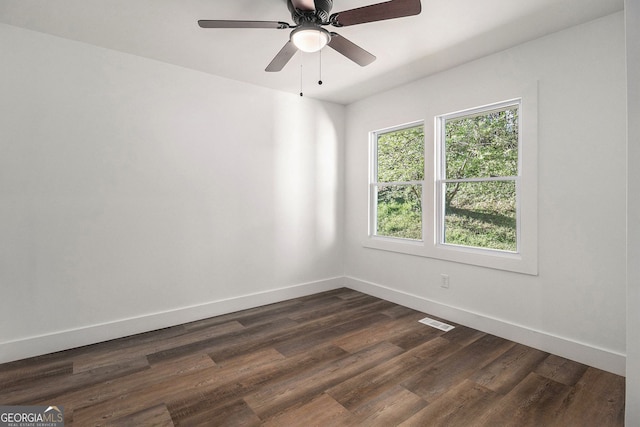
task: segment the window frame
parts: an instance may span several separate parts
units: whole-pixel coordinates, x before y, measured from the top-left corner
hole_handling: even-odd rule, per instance
[[[505,84],[486,87],[481,91],[461,91],[453,96],[439,99],[433,103],[427,103],[424,109],[425,163],[424,183],[422,194],[422,242],[391,237],[377,236],[371,233],[375,218],[372,214],[373,192],[370,184],[368,191],[368,229],[361,241],[363,247],[452,262],[531,275],[538,275],[538,142],[538,81],[523,85]],[[439,244],[438,236],[437,187],[437,171],[440,154],[437,141],[437,123],[438,117],[461,112],[485,109],[489,106],[512,102],[516,99],[520,100],[519,112],[518,195],[516,202],[519,217],[517,222],[518,244],[517,252],[504,251],[447,244]],[[369,184],[373,183],[372,166],[373,147],[372,142],[373,134],[418,124],[422,121],[414,121],[402,125],[388,127],[369,133]],[[442,113],[447,110],[454,113]]]
[[[446,179],[446,124],[446,120],[475,117],[499,111],[503,111],[512,107],[517,107],[519,117],[521,112],[522,98],[517,98],[491,104],[440,115],[435,117],[435,148],[436,156],[435,181],[436,203],[434,207],[436,214],[435,237],[437,246],[442,246],[475,251],[479,253],[489,252],[495,255],[512,254],[518,254],[520,250],[521,232],[521,211],[519,203],[520,197],[520,183],[522,159],[522,129],[518,125],[518,147],[517,176],[498,176],[456,179]],[[445,243],[445,197],[444,184],[454,182],[490,182],[497,181],[501,182],[510,181],[515,182],[516,192],[516,251],[511,251]]]
[[[419,120],[370,132],[369,143],[369,214],[368,223],[369,237],[372,238],[392,241],[399,241],[408,244],[420,244],[424,242],[425,234],[424,212],[425,200],[425,192],[426,176],[424,172],[422,180],[383,182],[377,180],[378,174],[378,139],[379,135],[385,134],[412,128],[419,127],[423,127],[423,146],[424,148],[425,128],[425,124],[423,120]],[[421,224],[422,233],[420,239],[414,239],[399,237],[379,235],[377,232],[378,194],[377,189],[381,186],[392,186],[395,185],[419,185],[421,188],[421,196],[420,200],[422,213]],[[426,152],[423,151],[423,158],[426,163]]]

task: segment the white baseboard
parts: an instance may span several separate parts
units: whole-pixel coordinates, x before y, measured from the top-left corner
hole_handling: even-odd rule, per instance
[[[94,325],[67,330],[0,343],[0,363],[3,363],[96,343],[168,327],[198,320],[339,288],[346,287],[414,309],[440,318],[498,336],[613,373],[624,376],[626,361],[625,355],[505,321],[433,301],[426,298],[348,276],[338,277],[225,299],[187,307]]]
[[[177,325],[229,313],[339,288],[344,286],[344,277],[338,277],[225,299],[192,306],[94,325],[67,330],[0,343],[0,363],[4,363],[105,341]]]
[[[597,368],[623,376],[625,375],[626,356],[622,354],[544,332],[535,330],[505,321],[433,301],[420,296],[393,289],[377,284],[346,276],[344,280],[344,285],[349,288],[435,316],[451,322],[457,323],[547,352]]]

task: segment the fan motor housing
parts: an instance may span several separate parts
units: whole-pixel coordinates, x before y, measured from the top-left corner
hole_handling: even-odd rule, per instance
[[[295,8],[291,2],[291,0],[287,0],[287,4],[294,22],[298,25],[302,23],[328,23],[330,16],[330,12],[333,6],[333,0],[314,0],[315,7],[315,11],[300,11]]]

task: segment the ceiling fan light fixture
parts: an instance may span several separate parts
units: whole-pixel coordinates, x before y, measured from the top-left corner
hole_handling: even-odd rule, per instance
[[[290,36],[292,43],[301,51],[310,53],[319,51],[329,43],[331,36],[328,31],[320,27],[310,27],[304,26],[294,29]]]

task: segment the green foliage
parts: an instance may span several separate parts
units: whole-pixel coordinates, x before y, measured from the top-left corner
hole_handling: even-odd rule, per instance
[[[445,223],[446,243],[481,248],[511,251],[517,251],[515,226],[516,222],[515,217],[510,218],[506,216],[487,214],[473,211],[469,211],[450,208],[446,217]]]
[[[422,126],[412,128],[403,129],[386,133],[379,135],[377,142],[377,146],[378,182],[394,182],[419,181],[424,179],[424,130]]]
[[[424,177],[424,131],[422,126],[420,126],[379,134],[377,142],[377,182],[396,182],[421,181]],[[421,186],[409,184],[383,185],[378,188],[377,234],[381,236],[415,239],[422,239],[422,223]]]
[[[422,220],[421,197],[420,187],[415,185],[398,185],[382,187],[378,193],[377,228],[377,234],[381,236],[394,237],[418,240],[422,238]]]
[[[517,251],[515,190],[515,181],[493,181],[483,182],[463,183],[462,189],[452,204],[445,208],[445,242],[450,244],[511,251]]]
[[[514,108],[485,114],[474,117],[446,120],[445,128],[446,148],[446,179],[476,178],[498,176],[517,176],[518,156],[518,110]]]

